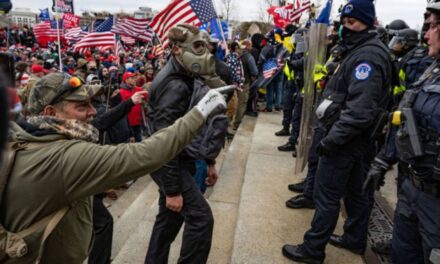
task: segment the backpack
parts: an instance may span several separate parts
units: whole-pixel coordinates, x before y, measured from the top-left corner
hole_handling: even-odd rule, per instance
[[[10,232],[0,222],[0,262],[6,261],[9,258],[19,258],[25,256],[28,252],[28,247],[24,239],[26,237],[40,230],[44,229],[37,259],[35,263],[39,263],[43,252],[45,241],[69,209],[68,207],[65,207],[45,217],[23,230],[16,233]],[[10,175],[11,175],[17,152],[23,150],[39,147],[49,143],[34,143],[8,142],[8,151],[4,158],[2,170],[0,170],[0,206],[1,206],[3,198],[8,182]]]
[[[208,118],[203,127],[195,137],[185,149],[189,156],[195,159],[205,159],[214,160],[218,155],[224,146],[225,142],[228,124],[228,117],[224,114],[219,114]],[[194,87],[187,113],[206,95],[206,93],[211,89],[200,80],[196,79],[194,82]]]

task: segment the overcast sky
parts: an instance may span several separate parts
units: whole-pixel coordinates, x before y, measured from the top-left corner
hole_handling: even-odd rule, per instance
[[[423,14],[426,4],[426,0],[376,0],[376,10],[378,18],[385,25],[391,21],[398,18],[404,19],[410,26],[419,29],[422,23]],[[113,12],[122,10],[130,12],[136,10],[140,6],[147,6],[157,10],[164,8],[171,0],[74,0],[75,9],[78,13],[85,9],[96,11],[104,10]],[[236,6],[233,18],[244,21],[253,19],[258,20],[261,8],[264,0],[232,0]],[[14,7],[26,7],[31,8],[34,12],[41,8],[50,7],[53,0],[12,0]],[[337,8],[345,0],[334,0],[334,13]],[[222,0],[214,0],[218,10]],[[320,2],[325,3],[325,0],[312,0],[312,2]]]

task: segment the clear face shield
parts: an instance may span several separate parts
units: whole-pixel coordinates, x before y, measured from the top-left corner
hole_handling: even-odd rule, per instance
[[[407,43],[404,37],[397,35],[393,37],[389,43],[388,47],[391,51],[396,52],[401,52],[406,44]]]

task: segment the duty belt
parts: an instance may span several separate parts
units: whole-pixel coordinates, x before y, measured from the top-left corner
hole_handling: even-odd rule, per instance
[[[410,165],[408,168],[408,175],[409,179],[418,190],[433,196],[437,198],[440,198],[440,182],[433,179],[432,176],[432,172],[433,171],[429,170],[422,172],[421,172],[414,170]]]

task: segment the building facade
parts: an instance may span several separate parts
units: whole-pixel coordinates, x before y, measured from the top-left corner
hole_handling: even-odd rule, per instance
[[[33,12],[28,8],[17,8],[13,10],[7,15],[10,17],[10,22],[12,26],[20,26],[20,27],[24,25],[33,26],[38,22],[37,17],[38,17],[37,13]]]
[[[142,19],[149,18],[153,17],[153,12],[152,8],[148,7],[139,7],[139,9],[134,12],[134,18]]]

